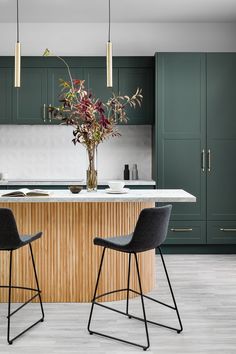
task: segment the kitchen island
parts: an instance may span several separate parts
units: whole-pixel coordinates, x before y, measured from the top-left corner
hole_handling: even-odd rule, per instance
[[[43,231],[43,238],[32,244],[34,250],[40,282],[43,294],[43,302],[87,302],[91,301],[102,249],[93,245],[93,238],[97,236],[104,237],[124,235],[132,232],[140,212],[143,208],[154,207],[156,202],[168,203],[185,202],[196,202],[196,197],[182,190],[131,190],[126,194],[107,194],[103,189],[96,192],[88,192],[83,190],[78,194],[72,194],[66,190],[51,190],[49,196],[39,197],[14,197],[0,196],[0,207],[7,207],[13,210],[20,234],[33,234],[38,231]],[[126,287],[127,277],[127,255],[125,254],[108,250],[101,279],[99,292],[106,292],[110,290]],[[28,287],[33,285],[33,274],[29,263],[28,248],[24,248],[16,251],[13,260],[13,267],[16,267],[14,283],[18,285],[26,284],[26,279],[30,278],[32,283],[27,283]],[[154,279],[154,250],[139,254],[140,270],[143,281],[143,291],[146,293],[152,290],[155,284]],[[0,260],[1,275],[0,284],[7,284],[9,262],[7,252],[2,252]],[[18,302],[26,301],[26,295],[16,289],[12,300]],[[126,293],[115,293],[104,299],[106,301],[125,299]],[[131,272],[131,287],[137,290],[137,278],[135,272]],[[2,288],[0,294],[2,302],[7,300],[7,294]],[[10,191],[2,190],[1,195]]]

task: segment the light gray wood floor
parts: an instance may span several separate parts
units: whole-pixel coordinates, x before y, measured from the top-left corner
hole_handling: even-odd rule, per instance
[[[214,354],[236,354],[236,255],[165,255],[166,262],[172,282],[184,327],[184,332],[178,334],[169,330],[150,325],[149,329],[151,345],[150,353],[165,354]],[[106,353],[112,354],[125,353],[135,353],[142,352],[142,349],[137,348],[96,336],[90,336],[86,329],[90,304],[45,304],[46,320],[33,329],[10,346],[6,342],[6,318],[7,304],[0,304],[0,353],[5,354],[11,353],[18,354],[35,354]],[[96,307],[94,314],[94,329],[104,330],[109,334],[115,334],[127,339],[145,343],[145,338],[143,324],[138,321],[128,319],[118,314]],[[147,315],[151,319],[172,325],[177,324],[175,312],[151,302],[146,301]],[[157,286],[151,295],[156,296],[163,301],[171,303],[171,300],[159,258],[157,256]],[[30,304],[20,313],[15,316],[15,329],[23,329],[26,322],[34,319],[35,315],[39,314],[37,304]],[[141,315],[140,299],[131,300],[131,311]],[[124,308],[125,301],[115,303],[116,308]]]

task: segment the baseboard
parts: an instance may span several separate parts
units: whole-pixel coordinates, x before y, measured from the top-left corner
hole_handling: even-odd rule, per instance
[[[234,245],[163,245],[161,248],[164,254],[236,254],[236,244],[232,244]]]

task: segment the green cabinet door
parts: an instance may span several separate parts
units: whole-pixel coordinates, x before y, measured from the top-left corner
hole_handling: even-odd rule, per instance
[[[0,108],[1,106],[0,113],[0,124],[11,124],[12,122],[12,102],[13,82],[13,69],[5,68],[0,68],[0,93],[1,91],[0,98]]]
[[[154,74],[152,68],[119,68],[119,91],[121,95],[126,95],[131,96],[136,92],[137,88],[141,88],[143,97],[142,105],[141,107],[137,106],[135,109],[131,108],[127,108],[127,115],[129,118],[128,124],[135,125],[149,124],[153,124],[154,120]]]
[[[47,109],[47,69],[43,68],[25,68],[27,67],[21,69],[21,88],[14,89],[13,120],[15,124],[45,124],[47,116],[46,107]]]
[[[60,80],[68,81],[70,80],[68,72],[66,68],[49,68],[48,71],[48,99],[47,116],[46,118],[47,124],[58,124],[61,122],[55,119],[52,119],[51,115],[48,111],[48,107],[51,105],[52,106],[60,106],[61,102],[60,104],[59,100],[62,87],[60,85]],[[73,79],[84,79],[84,70],[79,68],[71,68],[70,70]]]
[[[236,244],[236,221],[208,221],[207,224],[207,243],[210,244]]]
[[[113,92],[118,94],[118,69],[114,68],[113,69],[113,88],[107,88],[106,69],[104,68],[86,68],[85,71],[85,84],[88,89],[93,95],[95,98],[99,98],[101,101],[105,103],[111,97]]]
[[[235,87],[236,79],[236,53],[213,53],[207,55],[207,146],[209,150],[210,168],[207,172],[207,214],[208,220],[236,220],[236,165],[235,161],[236,145],[236,91]],[[215,228],[210,228],[211,232]],[[210,238],[214,238],[214,234]],[[221,235],[225,235],[220,232]]]
[[[158,188],[177,189],[183,189],[197,197],[197,203],[177,203],[173,206],[172,215],[172,220],[204,220],[206,215],[205,204],[206,206],[206,173],[202,166],[203,162],[203,150],[205,149],[206,137],[206,88],[205,65],[205,54],[179,53],[161,53],[156,56],[156,68],[157,88],[156,92],[157,112],[155,131],[157,143],[157,156],[158,160],[156,173]]]
[[[184,245],[193,244],[206,244],[206,222],[204,221],[171,221],[169,225],[167,237],[165,244],[186,244]]]

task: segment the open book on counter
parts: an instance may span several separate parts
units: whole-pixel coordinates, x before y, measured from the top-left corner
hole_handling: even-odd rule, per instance
[[[22,189],[11,191],[8,193],[3,194],[0,196],[5,197],[25,197],[30,196],[28,197],[39,196],[49,196],[49,192],[45,190],[36,189],[32,189],[32,190],[26,188],[22,188]]]

